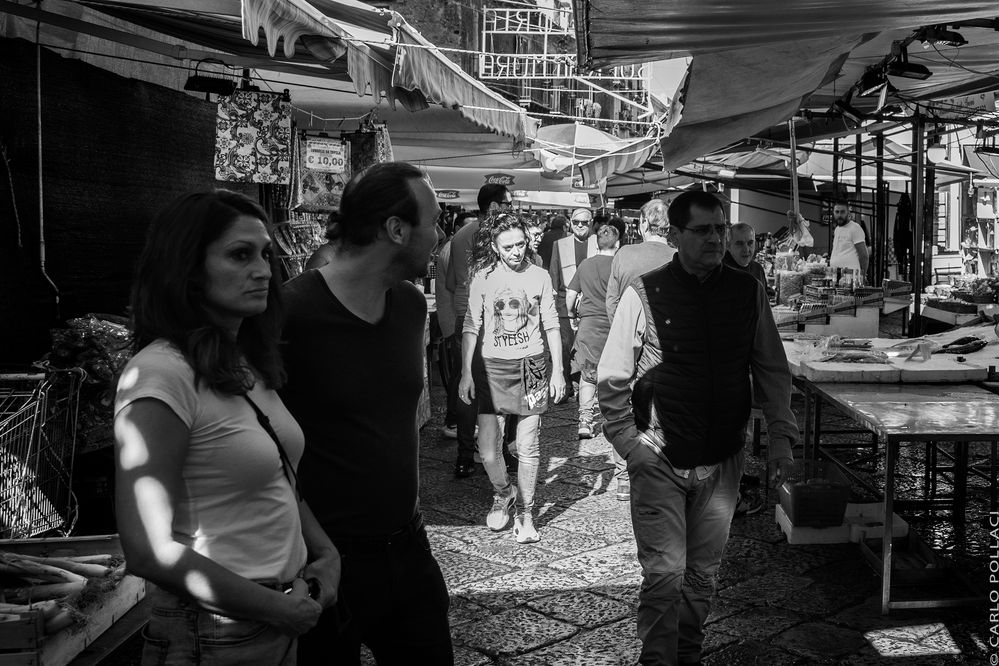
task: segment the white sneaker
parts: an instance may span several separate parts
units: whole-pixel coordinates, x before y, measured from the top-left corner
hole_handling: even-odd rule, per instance
[[[505,492],[497,493],[494,497],[493,505],[486,518],[486,523],[489,528],[494,531],[498,531],[502,530],[509,524],[511,516],[511,512],[515,504],[517,496],[517,487],[511,483]]]
[[[534,543],[540,541],[539,535],[533,524],[532,512],[524,512],[515,517],[513,530],[517,542],[523,544]]]
[[[591,424],[584,421],[580,421],[578,427],[577,431],[578,439],[591,439],[594,435],[593,428]]]

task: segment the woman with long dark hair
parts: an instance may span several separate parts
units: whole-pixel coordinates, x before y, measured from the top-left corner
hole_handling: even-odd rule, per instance
[[[275,392],[285,378],[277,345],[281,318],[279,274],[263,209],[242,194],[218,190],[186,195],[169,204],[153,220],[139,261],[132,295],[133,357],[119,379],[115,408],[117,522],[129,571],[155,584],[150,622],[145,629],[143,663],[294,664],[296,637],[314,625],[324,607],[335,603],[340,569],[339,554],[298,495],[296,468],[304,446],[302,432]]]
[[[478,232],[470,269],[469,304],[463,328],[462,374],[458,392],[459,398],[469,404],[474,396],[478,399],[478,449],[483,464],[496,493],[492,508],[486,518],[487,525],[496,532],[508,526],[515,505],[514,534],[518,543],[531,543],[540,540],[533,522],[534,495],[539,465],[539,416],[547,409],[549,396],[558,402],[565,393],[565,383],[561,373],[551,373],[551,367],[561,368],[561,350],[559,324],[551,279],[547,272],[532,262],[527,226],[514,214],[501,214],[485,221]],[[519,462],[516,486],[508,477],[501,447],[505,418],[517,417],[516,449]],[[546,336],[552,358],[549,364],[542,334]],[[479,358],[475,351],[477,345],[481,352],[481,363],[472,363]]]

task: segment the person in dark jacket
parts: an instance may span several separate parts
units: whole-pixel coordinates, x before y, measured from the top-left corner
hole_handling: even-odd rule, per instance
[[[762,406],[770,437],[768,449],[770,482],[775,485],[791,463],[791,448],[799,434],[790,406],[791,378],[784,350],[762,286],[748,274],[721,266],[729,230],[720,201],[708,192],[692,191],[679,195],[668,208],[669,236],[678,250],[673,261],[632,281],[621,296],[598,367],[598,393],[606,437],[626,462],[631,484],[631,517],[643,573],[636,630],[642,642],[640,664],[699,664],[704,625],[735,507],[744,463],[745,427],[749,417],[753,390]]]
[[[566,236],[566,226],[569,224],[567,218],[561,214],[557,214],[551,217],[548,228],[542,236],[536,251],[542,258],[542,267],[548,270],[551,260],[554,244],[559,240]]]
[[[748,272],[764,286],[768,299],[774,296],[775,292],[767,283],[764,267],[755,259],[756,253],[756,236],[754,228],[746,223],[736,223],[730,227],[728,248],[722,262],[727,266]]]

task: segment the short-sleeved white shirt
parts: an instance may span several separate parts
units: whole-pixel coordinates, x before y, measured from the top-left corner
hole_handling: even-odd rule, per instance
[[[859,271],[861,267],[855,244],[865,244],[865,237],[863,229],[857,222],[850,221],[843,225],[834,228],[833,245],[829,263],[831,267],[846,268],[854,269]]]
[[[176,499],[173,529],[175,539],[239,575],[251,579],[292,580],[305,564],[307,555],[295,494],[284,472],[276,444],[259,423],[251,407],[243,397],[220,394],[202,384],[195,386],[193,369],[174,345],[159,339],[135,354],[119,378],[115,403],[115,415],[134,401],[148,397],[165,403],[190,429],[190,442],[183,468],[179,495]],[[302,431],[275,391],[266,388],[259,380],[249,395],[269,419],[292,464],[297,467],[305,445]]]

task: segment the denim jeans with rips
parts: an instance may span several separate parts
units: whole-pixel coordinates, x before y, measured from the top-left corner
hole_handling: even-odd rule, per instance
[[[273,626],[261,621],[237,619],[198,608],[193,604],[154,586],[150,586],[149,596],[152,601],[150,620],[143,630],[144,644],[141,663],[145,666],[185,666],[195,664],[201,666],[241,666],[248,664],[279,666],[296,666],[296,639],[280,632]]]
[[[698,470],[677,470],[654,451],[651,445],[643,441],[628,454],[627,465],[631,483],[631,514],[643,576],[637,616],[637,631],[643,645],[639,664],[677,665],[699,663],[704,638],[703,627],[709,612],[710,599],[715,590],[716,578],[737,501],[739,484],[744,466],[744,451],[739,452],[721,463],[706,476],[698,474]]]

